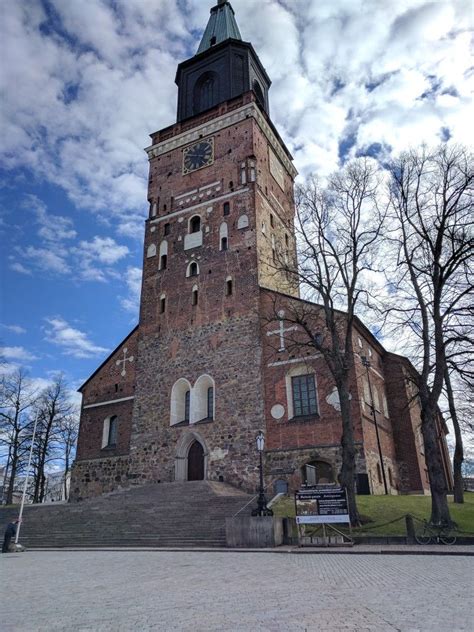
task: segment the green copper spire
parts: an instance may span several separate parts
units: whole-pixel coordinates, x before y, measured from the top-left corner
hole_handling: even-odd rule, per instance
[[[196,54],[199,54],[220,43],[230,38],[241,40],[241,35],[234,15],[234,11],[230,3],[226,0],[218,0],[218,4],[210,9],[210,18],[202,38],[200,45]]]

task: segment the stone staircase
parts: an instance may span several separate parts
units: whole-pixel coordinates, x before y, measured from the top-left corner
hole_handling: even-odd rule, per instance
[[[225,547],[225,518],[233,516],[251,500],[250,496],[225,484],[205,481],[153,484],[116,492],[72,504],[25,505],[19,541],[28,549],[39,549],[69,547],[78,548],[131,547]],[[8,522],[18,516],[18,507],[0,508],[0,526],[4,530]],[[249,515],[254,503],[250,503],[239,515]]]

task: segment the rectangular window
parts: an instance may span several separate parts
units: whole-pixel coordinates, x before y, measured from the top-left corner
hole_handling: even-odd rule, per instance
[[[316,394],[315,379],[314,374],[305,375],[292,377],[293,412],[294,417],[318,414]]]
[[[209,387],[207,391],[207,418],[209,419],[213,419],[214,417],[214,389],[213,387]]]
[[[228,216],[230,213],[230,204],[229,202],[225,202],[223,206],[223,214],[224,216]]]
[[[251,182],[255,182],[256,180],[256,169],[255,164],[256,163],[252,162],[250,164],[250,180]]]
[[[160,300],[160,313],[164,313],[166,308],[166,298],[164,297],[163,296]]]
[[[168,223],[167,222],[164,226],[164,235],[166,236],[170,234],[170,224]]]
[[[243,163],[241,165],[241,182],[244,186],[245,185],[247,181],[246,172],[246,165],[247,164]]]
[[[198,304],[198,290],[193,290],[192,295],[192,304],[193,306],[197,306]]]
[[[232,280],[227,280],[226,283],[226,294],[227,296],[231,296],[233,292],[233,284]]]
[[[272,214],[270,214],[270,224],[273,229],[274,226],[274,218]]]

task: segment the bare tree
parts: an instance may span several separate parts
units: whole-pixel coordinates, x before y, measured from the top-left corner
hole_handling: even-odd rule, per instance
[[[319,304],[318,308],[302,301],[293,303],[285,310],[285,320],[296,324],[298,333],[290,339],[290,344],[311,347],[321,354],[334,380],[339,397],[342,426],[342,464],[339,476],[340,483],[347,491],[351,523],[356,526],[360,521],[356,501],[356,453],[351,405],[350,378],[354,365],[352,336],[357,306],[364,296],[364,271],[371,269],[377,243],[383,221],[377,202],[377,191],[380,184],[379,169],[371,159],[360,159],[350,163],[341,171],[330,178],[327,186],[323,187],[316,178],[312,178],[305,184],[296,188],[296,198],[298,253],[298,266],[294,265],[287,257],[278,256],[278,269],[301,288],[304,296]],[[303,340],[299,332],[304,332]]]
[[[67,480],[68,474],[70,473],[71,467],[78,436],[79,426],[79,415],[77,410],[72,410],[69,414],[65,415],[60,422],[57,437],[58,446],[62,454],[62,460],[64,464],[64,476],[63,480],[64,490],[64,496],[66,499],[68,495]]]
[[[67,387],[63,375],[58,375],[53,383],[42,392],[37,402],[38,410],[38,425],[34,448],[34,471],[35,485],[33,502],[38,503],[44,500],[46,489],[46,466],[50,461],[55,460],[60,456],[58,448],[58,440],[61,436],[62,424],[72,414],[73,406],[68,397]]]
[[[3,376],[0,385],[0,444],[6,451],[6,462],[4,478],[4,486],[9,483],[3,498],[7,504],[12,504],[16,480],[23,465],[23,460],[28,449],[32,421],[29,412],[35,401],[36,394],[26,373],[23,369],[19,369],[12,374]]]
[[[422,429],[432,500],[431,521],[435,523],[451,523],[447,499],[447,486],[439,448],[437,427],[438,403],[445,382],[448,354],[455,342],[452,331],[459,340],[465,323],[466,304],[472,299],[472,189],[473,181],[472,156],[463,148],[445,145],[432,151],[426,149],[406,152],[389,165],[390,181],[390,205],[394,224],[392,236],[397,256],[390,280],[396,302],[388,311],[397,326],[409,327],[418,339],[421,357],[413,362],[421,368],[417,387],[421,406]],[[461,441],[461,434],[456,433],[456,441]]]

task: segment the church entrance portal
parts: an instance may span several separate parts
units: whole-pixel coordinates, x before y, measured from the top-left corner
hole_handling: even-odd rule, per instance
[[[189,481],[204,480],[204,452],[203,447],[199,441],[195,440],[191,445],[189,449],[188,456],[188,465],[187,480]]]

